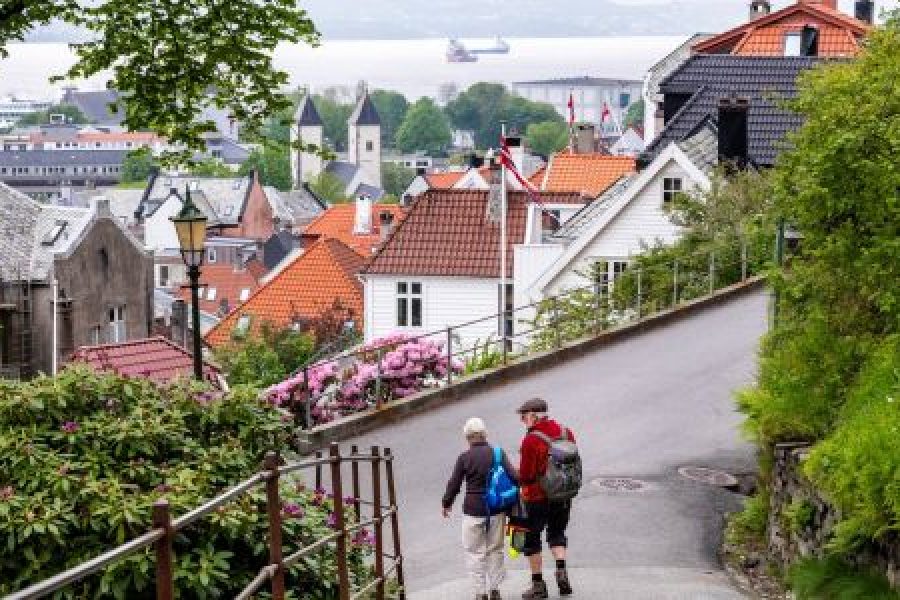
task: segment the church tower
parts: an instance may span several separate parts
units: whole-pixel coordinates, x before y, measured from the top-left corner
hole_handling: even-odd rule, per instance
[[[297,189],[304,183],[314,179],[324,170],[324,161],[319,155],[299,151],[294,145],[299,138],[303,144],[314,144],[321,148],[324,141],[324,126],[312,100],[311,96],[308,92],[303,98],[294,116],[294,121],[290,134],[292,144],[290,152],[293,188]]]
[[[367,90],[363,90],[353,112],[348,120],[348,161],[358,166],[363,174],[363,182],[378,188],[382,188],[381,169],[382,152],[381,145],[381,129],[380,118],[370,97]]]

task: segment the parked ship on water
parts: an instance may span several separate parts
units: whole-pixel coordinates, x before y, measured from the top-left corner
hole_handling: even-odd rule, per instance
[[[499,36],[495,36],[491,44],[484,47],[473,48],[469,51],[473,54],[505,54],[509,53],[510,47],[508,43]]]

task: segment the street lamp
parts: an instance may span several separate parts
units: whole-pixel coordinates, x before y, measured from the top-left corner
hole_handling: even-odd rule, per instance
[[[174,225],[179,242],[180,251],[190,280],[192,307],[194,374],[197,380],[203,380],[203,367],[200,324],[199,295],[199,284],[200,268],[203,262],[205,254],[204,246],[206,231],[207,218],[192,202],[189,188],[186,188],[184,204],[178,214],[170,218]]]

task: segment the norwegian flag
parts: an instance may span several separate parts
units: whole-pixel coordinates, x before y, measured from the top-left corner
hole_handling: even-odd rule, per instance
[[[568,109],[569,113],[569,123],[570,129],[574,124],[575,120],[574,99],[574,95],[570,90],[570,93],[567,104]]]
[[[604,103],[601,115],[601,123],[605,122],[607,118],[611,118],[612,114],[607,103],[605,101]]]
[[[538,194],[539,190],[519,172],[515,165],[505,137],[501,135],[500,140],[500,162],[514,177],[521,185],[523,189],[533,203],[539,206],[543,215],[548,215],[558,221],[551,211],[547,208],[541,200]]]

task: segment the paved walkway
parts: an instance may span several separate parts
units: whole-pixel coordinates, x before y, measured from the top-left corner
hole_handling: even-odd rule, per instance
[[[588,483],[574,503],[570,536],[570,564],[578,598],[741,598],[725,579],[716,557],[724,514],[739,507],[740,499],[735,494],[679,477],[677,467],[687,465],[714,467],[734,473],[751,472],[755,465],[753,448],[739,437],[740,416],[734,410],[732,391],[753,380],[758,341],[766,326],[766,295],[760,291],[708,310],[691,319],[623,341],[543,373],[471,397],[352,440],[365,447],[374,444],[392,447],[397,458],[397,477],[402,516],[401,527],[410,596],[413,600],[468,598],[459,539],[459,511],[449,521],[440,518],[440,498],[455,457],[465,446],[460,431],[465,419],[476,414],[486,420],[492,440],[516,454],[522,431],[513,409],[527,397],[540,395],[549,402],[553,415],[577,432]],[[601,477],[630,477],[643,483],[636,491],[613,491],[593,482]],[[509,563],[511,571],[505,591],[510,599],[527,581],[523,559]]]

